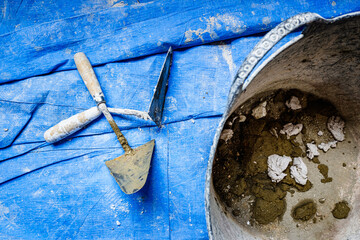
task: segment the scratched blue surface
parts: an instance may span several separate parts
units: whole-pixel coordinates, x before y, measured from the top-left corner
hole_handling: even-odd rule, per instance
[[[209,152],[217,125],[224,110],[231,82],[242,61],[263,35],[281,21],[298,13],[312,11],[328,18],[360,10],[360,1],[262,1],[258,3],[231,1],[120,1],[115,0],[71,1],[52,0],[48,1],[6,0],[0,3],[0,154],[0,239],[207,239],[204,202],[205,174]],[[75,68],[73,54],[83,50],[93,64],[109,106],[147,111],[167,49],[170,45],[175,49],[163,117],[164,126],[159,130],[153,122],[118,116],[114,117],[132,147],[137,147],[152,139],[157,140],[148,180],[144,188],[136,194],[127,195],[122,192],[103,163],[124,153],[105,118],[100,118],[69,138],[55,144],[47,144],[43,138],[44,131],[65,118],[95,105]],[[284,43],[299,33],[295,33],[281,41]]]

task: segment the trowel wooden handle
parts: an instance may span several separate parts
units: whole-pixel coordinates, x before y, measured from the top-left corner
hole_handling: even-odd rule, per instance
[[[95,101],[97,102],[99,110],[103,113],[116,135],[121,145],[126,153],[130,153],[132,150],[127,141],[125,137],[121,132],[111,115],[105,103],[105,99],[99,83],[94,72],[92,67],[88,59],[84,53],[80,52],[75,54],[74,59],[78,70],[84,82],[92,96]]]
[[[85,111],[75,115],[71,117],[60,122],[56,125],[47,130],[44,134],[44,139],[45,137],[46,142],[53,143],[61,140],[81,129],[83,127],[97,118],[101,115],[101,113],[96,106]]]
[[[98,104],[105,101],[104,95],[101,89],[100,85],[92,67],[88,59],[84,53],[80,52],[74,55],[74,57],[75,63],[80,74],[86,86],[91,94],[93,98],[97,103]]]

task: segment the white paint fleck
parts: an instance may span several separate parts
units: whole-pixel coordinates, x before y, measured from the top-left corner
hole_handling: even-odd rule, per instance
[[[4,1],[4,7],[2,9],[3,19],[7,18],[6,17],[7,5],[6,3],[8,2]]]
[[[289,100],[286,101],[285,105],[289,108],[293,110],[298,110],[302,108],[301,103],[300,105],[300,101],[296,96],[292,96]]]
[[[122,212],[122,214],[124,213],[128,213],[130,212],[129,208],[129,204],[127,203],[121,203],[124,205],[117,205],[119,204],[115,205],[113,203],[110,207],[113,205],[114,205],[113,210],[116,208],[117,212]]]
[[[288,139],[291,137],[289,136],[295,136],[299,134],[303,128],[303,124],[298,124],[294,125],[291,123],[287,123],[289,124],[284,125],[282,130],[280,130],[280,134],[286,134]]]
[[[233,130],[231,129],[224,129],[221,134],[220,137],[220,139],[224,140],[227,143],[233,136]]]
[[[113,211],[114,210],[116,209],[116,206],[113,204],[111,204],[110,207]]]
[[[307,176],[308,172],[307,167],[303,161],[300,157],[295,157],[293,161],[293,166],[290,167],[291,175],[291,177],[295,179],[296,182],[302,185],[305,185],[307,181]]]
[[[276,6],[278,6],[281,4],[278,2],[272,2],[267,4],[263,3],[252,3],[251,6],[252,8],[261,9],[271,10],[275,10]]]
[[[114,7],[123,7],[128,5],[129,4],[122,2],[118,2],[120,3],[117,3],[111,6]]]
[[[343,130],[345,125],[345,122],[338,116],[333,116],[328,119],[327,126],[328,129],[336,140],[339,141],[343,141],[345,138]]]
[[[26,173],[30,172],[32,170],[30,168],[26,167],[24,169],[23,167],[23,172]]]
[[[318,136],[323,136],[323,132],[320,130],[319,132],[318,130],[318,134],[317,132]]]
[[[262,23],[265,25],[267,25],[271,23],[271,18],[269,17],[265,17],[262,19]]]
[[[39,189],[31,194],[33,195],[31,196],[36,197],[41,197],[39,196],[43,195],[44,191],[43,189]]]
[[[68,48],[66,48],[65,51],[66,54],[72,54],[72,50]]]
[[[2,129],[5,131],[3,132],[6,132],[10,129],[7,128]]]
[[[3,205],[1,201],[0,203],[0,219],[4,219],[6,218],[5,214],[8,214],[10,212],[8,206],[7,208],[4,204]]]
[[[252,110],[252,115],[255,119],[259,119],[265,117],[267,114],[266,108],[267,102],[265,101],[261,103],[258,106],[253,109]]]
[[[34,46],[34,49],[37,51],[42,51],[43,49],[43,47],[39,46]]]
[[[137,8],[143,7],[149,4],[151,4],[155,1],[148,1],[150,2],[138,3],[132,4],[131,7],[132,8],[136,9]]]
[[[117,226],[120,226],[121,225],[120,221],[116,221]]]
[[[326,143],[322,143],[318,145],[318,148],[324,151],[325,152],[326,152],[331,148],[335,148],[337,143],[337,141],[333,141]]]
[[[175,98],[171,96],[167,97],[166,98],[166,102],[167,106],[166,107],[168,111],[172,112],[177,110],[177,102],[176,98]]]
[[[315,156],[319,156],[321,154],[318,151],[318,149],[316,145],[312,143],[308,143],[306,144],[307,148],[307,156],[309,159],[313,159]]]
[[[331,4],[333,7],[336,6],[336,2],[334,1],[333,0]]]
[[[218,36],[214,30],[218,30],[223,27],[224,28],[228,31],[232,31],[234,33],[239,33],[245,32],[246,28],[241,20],[236,16],[229,14],[217,14],[216,16],[208,17],[209,18],[203,17],[202,16],[199,20],[202,22],[206,22],[206,28],[204,29],[200,28],[196,30],[194,30],[190,29],[185,32],[185,43],[191,42],[196,40],[201,39],[202,42],[204,42],[203,34],[209,34],[211,39],[213,40],[218,38]]]
[[[88,159],[90,159],[88,155],[84,155],[86,156],[83,156],[83,161],[86,162],[90,160]]]
[[[235,73],[236,67],[236,66],[233,60],[231,49],[229,45],[219,45],[219,46],[222,51],[222,55],[228,65],[230,74],[231,74],[231,78],[233,77],[233,73]]]
[[[272,182],[278,182],[282,180],[287,174],[283,173],[283,172],[287,167],[292,160],[290,157],[283,155],[285,156],[276,155],[278,154],[274,154],[269,156],[267,161],[268,165],[268,175],[272,180]]]

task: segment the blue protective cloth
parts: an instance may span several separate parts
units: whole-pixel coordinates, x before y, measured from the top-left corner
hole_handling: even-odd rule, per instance
[[[359,10],[359,1],[266,1],[261,3],[230,1],[123,1],[31,1],[0,2],[2,16],[0,26],[0,239],[170,239],[207,239],[204,203],[204,185],[208,156],[216,128],[225,107],[231,82],[242,61],[265,32],[269,30],[281,21],[300,12],[311,11],[328,18]],[[106,120],[102,117],[69,138],[55,144],[47,144],[43,138],[43,132],[60,121],[93,106],[94,102],[75,68],[73,54],[79,51],[85,52],[94,66],[109,107],[126,108],[147,111],[166,52],[170,45],[175,49],[163,117],[164,127],[160,129],[152,122],[127,117],[113,116],[132,147],[137,147],[152,139],[157,140],[147,183],[141,191],[132,195],[123,194],[103,162],[114,158],[124,153]],[[281,42],[285,42],[299,33],[294,33]]]

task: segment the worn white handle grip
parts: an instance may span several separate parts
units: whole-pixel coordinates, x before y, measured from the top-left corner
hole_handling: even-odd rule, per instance
[[[49,143],[53,143],[63,139],[64,138],[72,134],[80,129],[100,116],[102,114],[101,113],[96,106],[85,111],[75,115],[58,123],[58,124],[52,127],[45,132],[44,135],[45,140]]]
[[[100,116],[101,113],[96,106],[78,114],[72,116],[62,121],[49,129],[44,133],[44,137],[47,142],[52,143],[59,141],[65,138],[79,130]],[[108,108],[109,112],[114,114],[125,115],[130,115],[146,120],[151,120],[150,116],[145,112],[134,110],[128,109],[112,108]]]
[[[74,55],[74,60],[78,70],[85,84],[94,100],[98,103],[105,102],[104,94],[103,93],[97,78],[91,65],[88,59],[84,53],[80,52]]]

